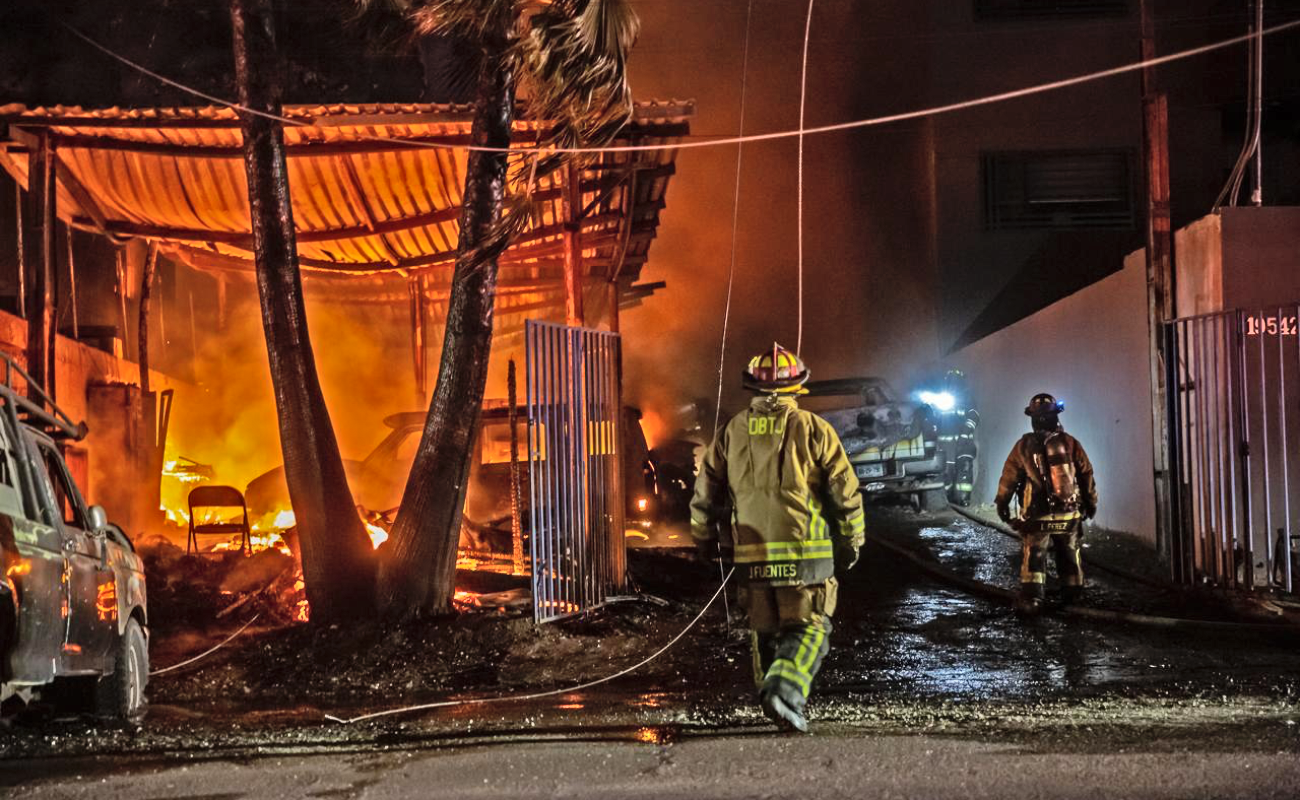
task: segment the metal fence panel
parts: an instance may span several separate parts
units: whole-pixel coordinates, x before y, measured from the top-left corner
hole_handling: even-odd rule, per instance
[[[1176,467],[1173,503],[1174,536],[1170,552],[1172,573],[1182,583],[1207,583],[1225,588],[1295,590],[1294,574],[1300,557],[1300,466],[1290,466],[1300,453],[1300,307],[1293,305],[1255,310],[1236,310],[1175,320],[1167,324],[1167,379],[1171,390],[1167,409],[1172,459]]]
[[[622,409],[619,376],[620,338],[618,334],[529,320],[525,327],[526,395],[528,425],[530,521],[534,619],[543,622],[588,611],[604,603],[609,591],[623,588],[625,565],[624,540],[624,494],[620,470]]]

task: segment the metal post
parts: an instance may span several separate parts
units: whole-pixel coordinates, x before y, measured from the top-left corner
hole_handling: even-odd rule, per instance
[[[409,277],[407,284],[408,288],[411,335],[412,362],[418,403],[422,406],[426,404],[428,399],[427,384],[427,344],[426,340],[427,318],[424,277]],[[513,362],[511,362],[511,374],[513,374]]]
[[[19,315],[26,315],[26,284],[27,280],[25,263],[26,259],[24,251],[24,220],[23,209],[24,199],[21,185],[15,181],[16,237],[17,291],[17,310]]]
[[[74,340],[79,340],[79,327],[76,285],[76,275],[73,242],[73,231],[71,226],[65,226],[69,280],[69,295],[72,317],[72,332]]]
[[[29,229],[23,241],[28,251],[24,260],[29,272],[26,312],[28,325],[27,370],[34,383],[43,388],[51,400],[55,399],[54,352],[54,322],[53,299],[55,248],[56,194],[54,184],[55,147],[46,133],[40,133],[29,153],[27,212],[24,216]],[[28,386],[28,396],[37,399],[34,387]]]
[[[1213,549],[1211,540],[1213,524],[1212,515],[1210,470],[1209,403],[1207,392],[1208,381],[1206,377],[1208,366],[1203,320],[1198,320],[1195,325],[1197,349],[1196,357],[1197,365],[1196,387],[1198,408],[1196,421],[1198,444],[1198,480],[1200,495],[1200,517],[1201,527],[1198,540],[1200,547],[1200,569],[1211,580],[1217,579],[1212,553]]]
[[[516,363],[513,358],[508,361],[507,381],[508,423],[510,431],[510,496],[512,543],[512,570],[514,575],[522,575],[524,570],[523,535],[521,513],[521,478],[519,458],[517,388]]]
[[[1254,531],[1253,522],[1254,507],[1251,477],[1252,468],[1250,438],[1250,393],[1247,386],[1248,364],[1248,356],[1243,328],[1243,316],[1240,311],[1230,312],[1234,323],[1234,333],[1233,350],[1238,363],[1232,375],[1232,381],[1237,391],[1240,402],[1240,411],[1238,415],[1238,429],[1232,444],[1241,463],[1242,516],[1244,529],[1248,531]]]
[[[1260,434],[1261,432],[1263,461],[1262,466],[1265,541],[1270,538],[1272,530],[1272,501],[1271,490],[1272,476],[1270,465],[1269,407],[1270,403],[1268,394],[1266,346],[1267,331],[1261,330],[1259,336],[1259,391],[1261,415]]]
[[[1227,460],[1228,470],[1227,488],[1230,494],[1229,520],[1233,536],[1229,538],[1229,543],[1237,538],[1243,529],[1239,515],[1240,501],[1238,497],[1238,450],[1236,443],[1240,430],[1239,411],[1241,404],[1238,381],[1234,379],[1234,349],[1232,345],[1239,333],[1239,318],[1235,315],[1220,314],[1216,318],[1221,329],[1220,343],[1223,351],[1224,379],[1220,386],[1227,399],[1226,431],[1225,438],[1228,454]],[[1249,565],[1254,562],[1250,555],[1249,530],[1246,526],[1245,562],[1249,573]],[[1230,547],[1229,552],[1235,561],[1235,548]],[[1234,581],[1237,576],[1235,568],[1233,574]],[[1229,526],[1229,522],[1225,520],[1225,527]]]
[[[1169,565],[1171,577],[1177,583],[1184,583],[1189,579],[1185,560],[1186,548],[1185,481],[1184,468],[1185,449],[1184,444],[1185,418],[1181,411],[1184,394],[1180,377],[1180,338],[1177,334],[1178,322],[1168,322],[1164,324],[1165,352],[1172,356],[1165,361],[1165,379],[1168,390],[1166,397],[1166,419],[1168,427],[1172,432],[1169,438],[1169,460],[1170,516]]]

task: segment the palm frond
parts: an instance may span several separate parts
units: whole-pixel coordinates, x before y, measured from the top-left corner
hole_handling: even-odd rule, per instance
[[[558,0],[536,15],[527,34],[515,46],[515,59],[520,68],[519,80],[528,89],[530,112],[534,118],[555,121],[549,143],[558,146],[594,145],[603,144],[631,118],[632,102],[626,67],[627,57],[639,34],[640,20],[626,0]],[[563,159],[546,159],[543,164],[547,172]]]
[[[520,10],[521,0],[395,0],[399,2],[411,2],[408,14],[418,34],[438,33],[464,36],[474,41],[487,41],[497,36],[503,21],[515,19]],[[370,3],[377,0],[363,0]]]

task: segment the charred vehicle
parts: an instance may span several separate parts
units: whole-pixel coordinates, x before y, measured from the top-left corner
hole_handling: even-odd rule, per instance
[[[865,495],[880,497],[894,495],[913,495],[923,509],[934,510],[946,506],[945,459],[938,445],[937,425],[931,406],[901,399],[884,379],[873,377],[812,382],[805,385],[809,393],[801,405],[825,418],[839,434]]]
[[[83,702],[100,716],[131,722],[143,716],[149,667],[145,583],[142,564],[126,534],[107,521],[103,507],[87,505],[60,452],[60,444],[85,438],[85,423],[76,425],[38,390],[36,401],[14,392],[12,376],[25,375],[5,356],[5,380],[0,393],[0,579],[0,702],[15,695],[29,701],[35,693]]]
[[[470,467],[460,547],[471,554],[508,556],[512,548],[510,485],[511,437],[508,405],[503,401],[485,401]],[[344,466],[355,503],[364,509],[368,517],[382,523],[391,522],[399,506],[427,417],[426,412],[404,412],[390,415],[382,421],[390,430],[364,460],[344,460]],[[649,521],[656,511],[653,471],[648,465],[648,449],[638,421],[641,414],[634,408],[624,407],[624,474],[626,478],[626,517],[630,522]],[[245,496],[250,519],[268,519],[291,506],[282,465],[250,481]],[[527,418],[519,414],[516,432],[518,446],[523,524],[527,527],[528,480]]]

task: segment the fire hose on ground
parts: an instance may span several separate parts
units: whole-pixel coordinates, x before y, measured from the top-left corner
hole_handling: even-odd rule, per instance
[[[1284,623],[1244,623],[1165,617],[1074,605],[1064,605],[1055,610],[1066,616],[1101,621],[1126,623],[1151,627],[1212,633],[1247,633],[1300,638],[1300,626]],[[1010,605],[1015,603],[1018,596],[1016,592],[963,576],[921,555],[912,549],[877,536],[868,540],[903,558],[931,577],[960,589],[968,593]]]

